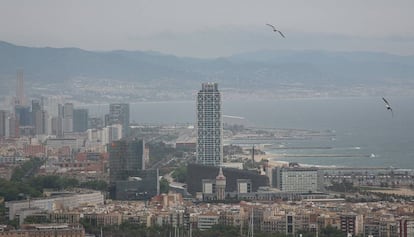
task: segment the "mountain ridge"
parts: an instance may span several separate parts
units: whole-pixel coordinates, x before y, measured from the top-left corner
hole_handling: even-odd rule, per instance
[[[326,88],[375,87],[387,87],[392,86],[413,87],[414,71],[414,55],[404,56],[378,52],[363,52],[359,51],[347,52],[315,50],[286,50],[280,51],[266,50],[236,54],[229,57],[222,57],[206,59],[183,57],[152,51],[127,50],[91,51],[72,47],[64,48],[19,46],[0,40],[0,81],[15,81],[16,69],[24,68],[26,83],[43,84],[63,84],[74,78],[108,79],[121,83],[141,83],[164,90],[173,89],[187,91],[191,89],[198,88],[200,83],[206,81],[215,81],[226,87],[248,90],[256,90],[276,88],[287,85],[303,88]]]

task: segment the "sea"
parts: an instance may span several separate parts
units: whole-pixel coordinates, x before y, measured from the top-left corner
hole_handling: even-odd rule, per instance
[[[317,136],[307,139],[279,139],[262,141],[268,145],[264,149],[266,153],[275,155],[273,159],[289,162],[295,162],[305,165],[313,165],[343,167],[390,167],[406,169],[414,169],[414,96],[394,96],[386,98],[394,111],[387,110],[381,97],[351,97],[276,99],[265,99],[223,100],[222,105],[225,123],[240,123],[248,127],[282,129],[300,129],[331,134],[327,136]],[[196,116],[195,101],[143,102],[130,104],[130,112],[131,122],[143,124],[194,124]],[[88,106],[92,114],[107,113],[108,106]]]

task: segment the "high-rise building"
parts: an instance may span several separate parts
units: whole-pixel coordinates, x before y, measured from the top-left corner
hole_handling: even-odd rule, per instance
[[[16,119],[18,120],[19,124],[19,126],[30,126],[32,121],[31,117],[30,106],[15,105],[15,111]]]
[[[7,133],[7,128],[9,116],[9,112],[5,110],[0,110],[0,138],[2,138],[6,137]]]
[[[117,181],[127,180],[130,177],[134,177],[138,175],[140,170],[145,170],[144,154],[145,150],[144,147],[145,145],[143,140],[135,140],[131,141],[123,140],[117,140],[119,141],[114,141],[108,144],[110,177],[110,183],[113,184]]]
[[[88,129],[100,129],[104,127],[104,120],[103,122],[102,118],[97,117],[93,117],[88,119]]]
[[[8,125],[6,125],[6,137],[9,137],[14,138],[19,137],[19,121],[16,117],[16,116],[12,114],[9,118],[8,121]]]
[[[85,132],[88,128],[88,110],[86,109],[74,109],[73,112],[73,131],[76,132]]]
[[[24,73],[22,69],[19,69],[18,71],[17,69],[16,87],[16,98],[15,105],[22,105],[22,106],[26,104],[24,92],[24,76],[23,78]]]
[[[53,135],[55,135],[59,138],[63,137],[62,123],[63,119],[62,117],[52,117],[51,122],[51,129],[50,133]]]
[[[74,122],[73,121],[74,111],[74,107],[73,103],[65,103],[64,105],[60,104],[58,104],[58,117],[61,122],[60,128],[55,128],[55,130],[62,130],[64,134],[65,133],[69,133],[73,132],[73,126]]]
[[[220,166],[223,160],[222,137],[222,125],[221,102],[221,97],[217,83],[203,83],[202,88],[197,95],[197,142],[197,163],[199,164],[215,166]]]
[[[130,111],[129,104],[123,103],[118,103],[114,104],[110,104],[109,113],[109,114],[106,119],[106,126],[111,125],[117,124],[121,124],[122,126],[122,136],[124,137],[128,136],[129,131],[130,117]]]
[[[43,110],[42,109],[41,101],[39,100],[32,100],[32,112],[37,111]]]
[[[45,134],[46,132],[47,125],[46,122],[47,118],[47,114],[45,110],[43,110],[43,102],[42,104],[40,100],[32,100],[32,123],[35,129],[35,134]]]

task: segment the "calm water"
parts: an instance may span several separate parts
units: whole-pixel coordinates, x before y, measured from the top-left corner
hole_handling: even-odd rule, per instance
[[[288,99],[245,101],[223,101],[223,114],[245,117],[244,123],[256,127],[289,128],[307,129],[319,131],[331,130],[334,134],[334,139],[326,137],[308,140],[291,140],[270,142],[278,146],[282,145],[288,147],[331,147],[331,149],[271,149],[266,152],[277,154],[293,155],[297,157],[286,157],[278,159],[308,164],[346,166],[385,167],[414,168],[414,97],[392,97],[388,99],[394,111],[394,117],[385,107],[380,97],[369,97],[357,98]],[[150,124],[193,123],[195,119],[195,101],[184,101],[180,102],[160,102],[131,104],[131,121]],[[107,113],[108,106],[90,107],[92,113]],[[339,157],[300,157],[309,154],[333,155]],[[376,157],[368,157],[373,153]]]

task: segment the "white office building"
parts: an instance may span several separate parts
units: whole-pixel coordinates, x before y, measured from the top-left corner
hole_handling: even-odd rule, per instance
[[[314,168],[290,167],[282,167],[284,168],[276,167],[273,172],[273,186],[279,189],[284,192],[301,193],[314,193],[319,191],[319,187],[318,182],[319,180],[318,169]]]

